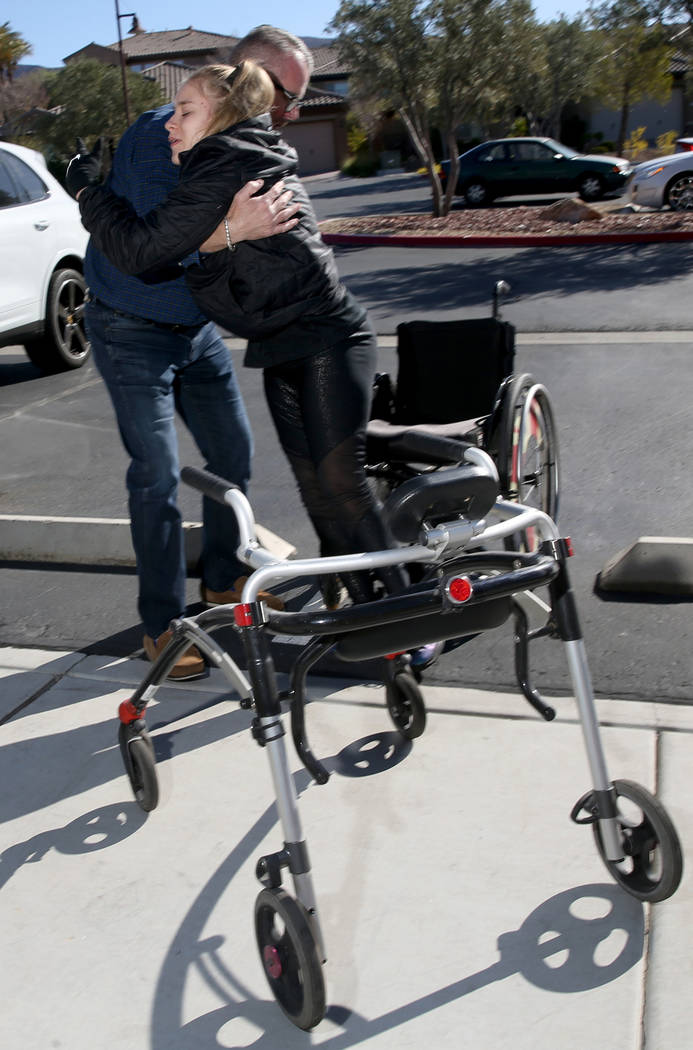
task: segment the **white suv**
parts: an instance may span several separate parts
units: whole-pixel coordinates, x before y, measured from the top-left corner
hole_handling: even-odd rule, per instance
[[[23,344],[31,361],[45,372],[51,373],[81,367],[89,357],[90,349],[84,330],[83,313],[86,288],[83,272],[83,261],[88,235],[82,226],[77,205],[49,172],[41,153],[0,141],[0,346]]]

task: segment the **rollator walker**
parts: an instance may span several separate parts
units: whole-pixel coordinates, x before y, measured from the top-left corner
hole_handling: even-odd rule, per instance
[[[309,856],[286,746],[285,715],[288,707],[292,739],[302,763],[319,785],[328,783],[328,770],[310,748],[307,732],[305,685],[308,672],[327,653],[353,663],[385,656],[385,697],[390,716],[401,736],[412,740],[425,731],[426,711],[422,690],[409,665],[409,651],[429,643],[464,638],[501,627],[513,616],[516,672],[521,693],[547,722],[556,715],[530,681],[529,645],[541,637],[563,642],[584,739],[592,784],[571,809],[573,822],[591,825],[597,849],[612,877],[625,891],[641,901],[660,902],[676,892],[684,865],[678,835],[664,807],[649,791],[631,780],[610,780],[603,750],[581,629],[567,568],[572,545],[555,524],[558,495],[558,454],[552,409],[546,389],[529,375],[513,375],[514,331],[498,317],[498,300],[508,287],[501,281],[495,287],[493,317],[480,322],[416,322],[400,328],[398,379],[379,378],[368,438],[368,469],[384,500],[383,510],[397,548],[335,557],[281,560],[259,545],[251,504],[233,484],[195,468],[184,468],[182,479],[235,514],[239,530],[238,557],[252,568],[239,604],[215,607],[171,622],[172,638],[133,695],[119,707],[119,744],[135,798],[145,812],[158,806],[158,788],[154,749],[145,725],[146,706],[186,648],[194,642],[212,666],[219,668],[252,716],[251,734],[268,756],[283,839],[276,852],[259,857],[255,873],[262,886],[255,904],[255,931],[262,966],[273,995],[292,1024],[309,1031],[325,1017],[326,1001],[323,968],[325,951]],[[404,592],[359,605],[274,612],[258,601],[259,591],[283,583],[376,569],[404,563],[413,581]],[[272,636],[309,636],[291,670],[289,690],[279,693],[270,642]],[[212,635],[232,625],[242,642],[248,678]],[[544,625],[529,629],[538,609]],[[485,357],[478,364],[480,341]]]
[[[261,962],[272,993],[291,1022],[308,1031],[324,1018],[326,1002],[322,965],[326,958],[307,846],[286,747],[283,704],[288,704],[293,741],[302,762],[318,784],[327,784],[328,772],[309,746],[305,715],[305,678],[310,667],[328,651],[350,662],[386,655],[434,640],[461,637],[502,626],[514,613],[517,645],[526,651],[530,641],[541,636],[559,639],[564,646],[581,721],[592,785],[577,801],[570,816],[576,823],[591,825],[599,853],[613,878],[628,893],[642,901],[662,901],[674,893],[682,877],[682,852],[675,829],[664,807],[648,790],[629,780],[609,780],[577,610],[568,575],[570,542],[543,511],[498,498],[499,482],[495,463],[483,449],[456,444],[457,465],[409,479],[394,490],[383,508],[399,548],[339,557],[279,560],[259,545],[251,507],[243,494],[229,483],[194,468],[184,468],[183,479],[206,495],[228,506],[237,518],[240,534],[239,555],[252,569],[238,605],[217,607],[172,622],[172,640],[150,669],[131,699],[119,705],[119,743],[136,802],[147,812],[157,807],[158,791],[154,749],[145,725],[145,707],[185,649],[194,642],[212,665],[222,671],[244,708],[253,709],[252,736],[268,755],[283,838],[277,851],[257,859],[256,874],[262,886],[255,904],[255,928]],[[350,571],[371,570],[396,562],[425,569],[421,579],[399,595],[335,610],[270,611],[256,599],[260,590],[285,581]],[[270,635],[312,636],[294,664],[288,693],[278,692],[270,646]],[[404,692],[400,706],[410,711],[392,713],[396,725],[408,739],[424,731],[425,717],[413,693]],[[248,679],[213,637],[214,631],[233,624],[243,643]],[[527,632],[525,601],[540,586],[549,589],[545,627]],[[530,683],[525,659],[522,691],[548,721],[555,715]],[[534,551],[495,549],[529,530],[536,540]],[[282,885],[288,872],[294,894]],[[621,801],[628,803],[629,815],[621,810]]]

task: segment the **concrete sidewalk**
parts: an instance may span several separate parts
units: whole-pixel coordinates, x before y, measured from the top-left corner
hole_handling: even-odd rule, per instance
[[[257,857],[282,846],[266,757],[249,736],[250,713],[240,709],[216,671],[203,682],[166,686],[149,707],[148,722],[156,746],[161,794],[159,808],[147,817],[133,801],[118,752],[116,709],[142,675],[142,662],[49,651],[0,648],[3,831],[0,844],[3,1000],[0,1045],[8,1050],[187,1050],[252,1047],[281,1050],[308,1046],[512,1050],[686,1050],[690,1045],[689,995],[693,982],[693,880],[688,870],[674,898],[646,907],[617,888],[599,858],[590,829],[569,822],[570,809],[589,784],[581,731],[572,701],[558,698],[556,722],[543,724],[519,696],[425,687],[429,721],[424,736],[407,744],[392,730],[380,687],[313,678],[307,717],[311,744],[333,773],[326,787],[312,784],[289,745],[327,948],[328,1016],[310,1036],[293,1028],[275,1005],[261,970],[252,927]],[[693,804],[689,787],[693,742],[693,709],[684,705],[599,701],[610,777],[633,779],[656,791],[674,819],[686,854],[693,832]]]

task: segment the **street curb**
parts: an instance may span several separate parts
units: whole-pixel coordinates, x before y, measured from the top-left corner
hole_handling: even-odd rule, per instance
[[[132,545],[129,520],[82,517],[69,517],[0,515],[0,561],[12,562],[51,563],[119,568],[133,568],[137,565]],[[183,522],[186,563],[189,571],[194,572],[201,554],[202,524],[197,522]],[[261,545],[282,559],[290,557],[297,552],[294,546],[256,522],[257,535]]]
[[[597,577],[596,588],[598,592],[644,593],[666,595],[693,595],[693,538],[644,536],[609,559]]]
[[[586,234],[560,235],[556,234],[498,235],[440,235],[354,234],[322,233],[322,239],[326,244],[336,246],[371,247],[376,246],[445,248],[454,247],[474,248],[479,247],[563,247],[572,245],[595,244],[608,245],[650,243],[693,240],[693,232],[675,231]]]

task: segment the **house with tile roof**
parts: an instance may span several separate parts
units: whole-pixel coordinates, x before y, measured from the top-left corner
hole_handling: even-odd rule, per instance
[[[301,175],[338,170],[348,154],[346,128],[348,72],[340,62],[336,49],[331,46],[310,47],[316,64],[298,119],[283,130],[283,137],[298,150]],[[156,81],[167,99],[172,100],[185,77],[196,67],[215,62],[228,62],[230,53],[239,38],[195,29],[191,26],[184,29],[146,32],[135,23],[130,34],[122,40],[123,57],[128,68]],[[120,64],[119,41],[107,46],[91,43],[65,57],[66,64],[88,58],[112,64]]]

